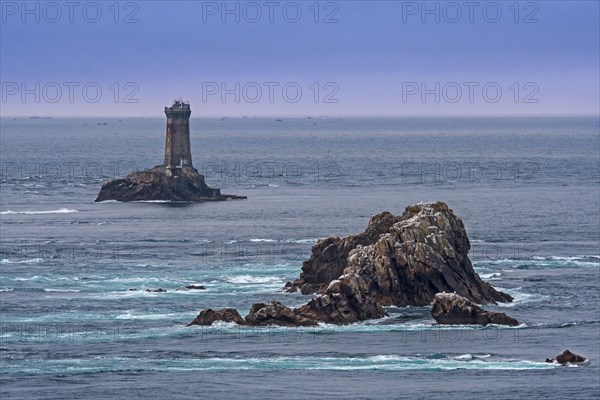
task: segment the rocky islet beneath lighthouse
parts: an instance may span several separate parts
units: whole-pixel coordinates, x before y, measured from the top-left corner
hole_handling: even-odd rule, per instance
[[[165,107],[167,121],[164,163],[147,170],[132,172],[123,178],[110,180],[104,183],[95,201],[99,202],[108,200],[127,201],[161,200],[166,201],[198,202],[211,201],[220,201],[232,199],[245,199],[245,196],[221,194],[219,188],[211,188],[205,183],[204,178],[193,166],[191,154],[189,120],[191,113],[190,103],[176,99],[171,107]]]

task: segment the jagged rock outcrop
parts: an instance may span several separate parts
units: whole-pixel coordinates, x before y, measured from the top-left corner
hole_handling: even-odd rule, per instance
[[[438,292],[455,292],[469,300],[482,304],[513,300],[509,295],[496,291],[492,286],[481,280],[474,271],[468,256],[470,245],[462,222],[443,201],[409,206],[401,216],[395,216],[387,211],[372,217],[366,230],[361,234],[344,238],[332,237],[321,240],[313,246],[311,258],[304,262],[300,279],[286,285],[289,291],[301,290],[304,294],[316,292],[315,297],[303,306],[291,309],[278,302],[254,304],[244,322],[250,325],[310,326],[320,322],[339,324],[345,324],[386,316],[384,305],[409,306],[423,306],[431,304]],[[488,313],[469,302],[477,313],[473,318],[476,322],[455,322],[460,323],[517,323],[502,313]],[[198,317],[207,325],[215,321],[200,318],[205,310]],[[466,314],[463,321],[471,321]]]
[[[392,225],[399,221],[400,217],[395,216],[388,211],[372,216],[365,232],[355,235],[342,238],[333,236],[319,240],[313,247],[310,259],[304,262],[302,267],[302,271],[299,279],[287,285],[290,292],[293,292],[299,289],[303,294],[323,292],[328,287],[329,283],[342,275],[347,265],[347,258],[350,252],[358,246],[366,246],[371,244],[378,240],[381,234],[389,231]]]
[[[481,304],[512,301],[511,296],[496,290],[476,274],[468,257],[470,245],[463,223],[444,202],[410,205],[401,216],[395,216],[388,212],[383,212],[372,217],[366,230],[361,234],[344,238],[330,237],[319,241],[313,246],[311,258],[303,263],[302,272],[299,279],[286,285],[289,292],[299,290],[303,293],[322,293],[332,280],[342,275],[356,275],[361,277],[367,288],[366,294],[375,301],[385,305],[408,306],[425,306],[432,302],[437,292],[453,292]]]
[[[199,315],[187,326],[196,325],[210,325],[216,321],[233,322],[240,324],[245,324],[245,321],[237,311],[237,310],[230,308],[225,309],[216,311],[211,309],[206,309],[200,312]]]
[[[556,359],[552,358],[547,358],[546,361],[547,362],[551,363],[555,361],[563,365],[565,365],[568,363],[584,363],[588,360],[584,357],[571,352],[569,350],[565,350],[565,351],[556,357]]]
[[[331,282],[325,293],[317,295],[305,305],[297,309],[299,313],[306,317],[314,319],[321,322],[339,324],[346,324],[369,319],[381,318],[387,315],[382,305],[375,301],[367,295],[365,283],[359,276],[347,275]]]
[[[194,168],[184,166],[176,169],[169,169],[163,166],[157,166],[151,169],[139,172],[132,172],[124,178],[111,180],[104,183],[95,201],[99,202],[107,200],[128,201],[155,200],[197,202],[210,201],[218,201],[230,199],[246,199],[244,196],[225,195],[221,194],[219,189],[210,188],[204,181],[204,177]]]
[[[516,326],[520,324],[514,318],[510,317],[504,313],[487,311],[484,310],[465,298],[454,293],[439,293],[435,295],[431,314],[436,321],[441,324],[476,324],[483,325],[494,324]]]

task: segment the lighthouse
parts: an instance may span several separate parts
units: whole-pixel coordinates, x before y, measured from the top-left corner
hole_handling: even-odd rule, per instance
[[[189,119],[191,115],[190,103],[180,99],[174,101],[171,107],[165,107],[165,113],[167,117],[165,153],[164,165],[168,171],[173,172],[184,167],[189,167],[193,169],[190,144],[190,130]]]
[[[165,112],[167,119],[164,163],[143,171],[135,171],[120,179],[113,179],[104,183],[95,201],[99,202],[108,200],[127,201],[144,201],[153,200],[183,202],[221,201],[233,199],[245,199],[245,196],[222,194],[218,188],[211,188],[205,183],[204,176],[193,168],[190,144],[190,132],[189,119],[191,115],[190,103],[180,99],[174,101],[171,107],[165,107]]]

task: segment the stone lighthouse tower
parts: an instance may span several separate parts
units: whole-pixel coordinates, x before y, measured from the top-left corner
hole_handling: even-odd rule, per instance
[[[165,107],[165,113],[167,118],[165,152],[164,163],[143,171],[134,171],[123,178],[110,180],[104,183],[95,201],[99,202],[107,200],[128,201],[136,201],[155,200],[181,202],[191,202],[220,201],[232,199],[245,199],[245,196],[221,194],[220,189],[209,187],[205,182],[204,176],[193,168],[190,144],[190,130],[189,119],[191,115],[190,103],[180,99],[174,101],[171,107]]]
[[[193,168],[192,161],[190,143],[190,130],[189,119],[191,115],[190,103],[182,100],[174,100],[172,107],[165,107],[165,113],[167,117],[166,136],[165,153],[164,166],[171,171],[185,167]]]

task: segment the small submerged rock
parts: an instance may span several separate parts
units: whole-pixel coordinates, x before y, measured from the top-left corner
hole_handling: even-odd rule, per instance
[[[215,321],[234,322],[244,326],[245,322],[239,313],[235,309],[231,308],[227,308],[225,309],[216,311],[211,309],[206,309],[200,312],[198,316],[189,324],[186,326],[197,325],[212,325]]]
[[[203,290],[207,289],[203,286],[201,285],[188,285],[184,287],[177,290]]]
[[[498,312],[485,311],[467,299],[454,293],[439,293],[435,295],[431,314],[436,321],[441,324],[477,324],[482,325],[495,324],[513,326],[519,325],[518,321],[504,313]]]
[[[551,363],[555,361],[563,365],[570,363],[577,364],[584,363],[588,360],[586,358],[580,355],[573,353],[569,350],[565,350],[565,351],[556,357],[556,359],[552,358],[547,358],[545,362]]]
[[[149,292],[167,292],[167,290],[160,288],[156,289],[147,289],[144,291]]]

